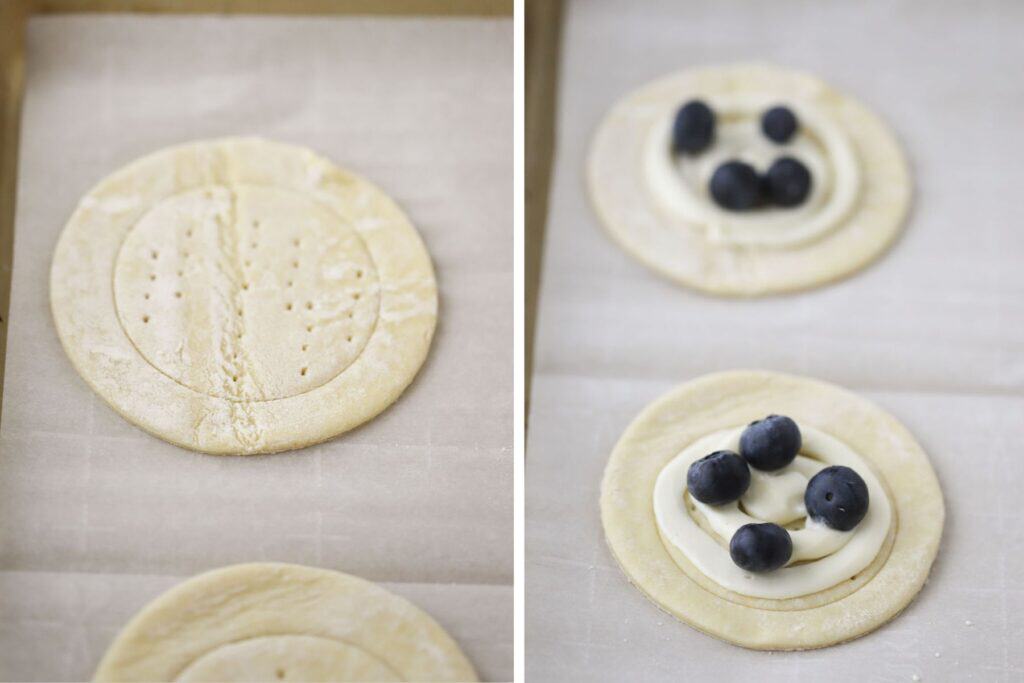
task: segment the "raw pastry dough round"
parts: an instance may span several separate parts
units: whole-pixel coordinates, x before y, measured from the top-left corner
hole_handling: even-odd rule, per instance
[[[936,476],[927,457],[910,433],[894,418],[867,401],[836,386],[811,379],[761,371],[734,371],[707,375],[676,388],[647,407],[628,428],[616,446],[606,467],[601,491],[601,513],[607,544],[629,580],[660,608],[705,633],[745,647],[768,650],[794,650],[818,648],[850,640],[874,630],[898,614],[922,588],[938,549],[944,518],[943,498]],[[838,438],[869,462],[889,493],[897,524],[871,567],[842,585],[807,596],[783,600],[748,598],[715,586],[678,552],[670,552],[659,533],[652,509],[652,488],[661,469],[687,445],[710,433],[748,423],[771,413],[784,414]]]
[[[103,180],[82,199],[57,244],[51,275],[51,300],[58,333],[71,362],[89,385],[121,415],[150,433],[180,446],[211,453],[264,453],[296,448],[326,440],[376,416],[400,395],[424,361],[436,322],[437,296],[431,261],[419,236],[401,210],[375,186],[302,148],[256,139],[226,139],[175,146],[137,160]]]
[[[596,131],[587,162],[587,180],[591,200],[602,223],[621,247],[650,268],[678,282],[716,295],[755,296],[811,288],[848,276],[879,257],[900,233],[910,204],[911,185],[908,167],[897,140],[886,124],[864,106],[812,76],[763,64],[741,64],[728,66],[691,69],[649,83],[617,102]],[[645,142],[650,132],[684,101],[695,97],[726,96],[733,94],[766,95],[781,103],[801,101],[811,103],[843,129],[860,163],[861,188],[856,204],[840,225],[808,243],[778,246],[722,245],[709,240],[703,227],[674,218],[658,208],[646,185],[643,168]]]
[[[94,681],[477,681],[473,667],[450,636],[431,617],[411,603],[370,582],[337,572],[289,564],[253,563],[217,569],[192,578],[157,598],[132,619],[111,645],[94,676]]]

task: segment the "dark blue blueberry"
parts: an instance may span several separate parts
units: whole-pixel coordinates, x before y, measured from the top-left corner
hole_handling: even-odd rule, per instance
[[[783,207],[794,207],[804,202],[809,194],[812,186],[812,177],[806,166],[797,159],[790,157],[781,157],[771,165],[765,177],[765,190],[768,198],[773,204]]]
[[[738,500],[750,486],[750,472],[746,461],[733,451],[716,451],[692,463],[687,471],[687,488],[692,496],[702,503],[713,505],[718,505]]]
[[[789,141],[798,128],[798,120],[790,109],[783,106],[775,106],[766,111],[762,116],[761,125],[762,131],[766,137],[777,143],[782,144]]]
[[[786,565],[792,555],[792,541],[788,532],[782,527],[773,523],[762,523],[758,524],[748,524],[739,528],[733,536],[729,544],[730,556],[735,564],[746,571],[758,573],[772,571]]]
[[[867,513],[869,502],[869,493],[865,482],[853,469],[843,466],[830,466],[817,473],[809,482],[805,491],[804,501],[807,512],[812,519],[822,522],[831,528],[842,531],[849,531],[858,525]]]
[[[770,471],[779,469],[791,463],[800,450],[802,443],[802,437],[798,426],[790,417],[776,415],[770,415],[766,418],[751,423],[743,432],[740,439],[740,452],[750,465],[760,470]]]
[[[696,154],[703,151],[710,145],[714,135],[715,123],[715,117],[713,111],[703,102],[699,100],[691,100],[682,106],[678,111],[675,118],[673,128],[672,148],[675,153],[683,153]]]
[[[749,210],[762,204],[761,181],[755,169],[750,165],[740,161],[732,160],[721,164],[714,172],[710,180],[709,188],[711,196],[717,204],[726,209],[736,211]]]

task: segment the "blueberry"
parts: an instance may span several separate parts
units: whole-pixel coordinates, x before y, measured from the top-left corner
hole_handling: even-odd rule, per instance
[[[764,135],[773,141],[780,144],[788,142],[797,130],[798,126],[797,118],[790,109],[784,106],[776,106],[766,110],[761,119],[761,128]]]
[[[798,426],[790,417],[776,415],[770,415],[765,418],[751,423],[743,432],[740,439],[740,452],[750,465],[760,470],[777,470],[791,463],[800,450],[802,443],[802,437]]]
[[[803,163],[793,157],[781,157],[771,165],[765,177],[765,183],[766,193],[771,202],[782,207],[794,207],[804,202],[809,194],[812,183],[811,174]]]
[[[717,204],[726,209],[740,211],[754,208],[762,203],[761,181],[753,167],[741,161],[733,160],[721,164],[714,172],[710,180],[709,186],[710,194]]]
[[[749,572],[767,572],[785,566],[792,556],[792,541],[788,532],[782,527],[773,523],[760,523],[758,524],[747,524],[739,528],[733,536],[729,546],[730,556],[736,565]]]
[[[746,491],[750,484],[750,472],[747,464],[742,457],[731,451],[716,451],[692,463],[687,471],[687,488],[692,496],[702,503],[713,505],[718,505],[738,500]]]
[[[808,514],[812,519],[822,522],[831,528],[842,531],[849,531],[858,525],[867,513],[869,502],[869,493],[865,482],[853,469],[843,466],[830,466],[817,473],[809,482],[805,491],[804,501]]]
[[[691,100],[682,106],[678,111],[674,120],[672,144],[673,152],[695,154],[701,152],[710,145],[714,134],[715,124],[715,117],[713,111],[703,102],[699,100]]]

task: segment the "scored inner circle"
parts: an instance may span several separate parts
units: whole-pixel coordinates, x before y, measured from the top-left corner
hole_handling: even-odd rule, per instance
[[[234,401],[267,401],[301,394],[322,386],[347,368],[360,354],[374,331],[379,311],[380,289],[375,265],[361,238],[336,212],[302,193],[274,186],[239,184],[230,186],[212,185],[165,198],[146,212],[127,234],[116,259],[113,282],[116,311],[125,331],[140,354],[159,371],[197,392]]]
[[[174,680],[184,683],[209,681],[300,680],[317,680],[373,682],[388,682],[403,681],[402,676],[384,661],[362,647],[336,639],[309,635],[295,635],[288,634],[251,638],[230,643],[209,651],[188,665]]]

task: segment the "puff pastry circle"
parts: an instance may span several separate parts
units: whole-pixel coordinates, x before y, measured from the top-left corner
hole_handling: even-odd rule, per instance
[[[806,378],[761,371],[733,371],[704,376],[680,386],[653,402],[632,422],[614,449],[604,472],[600,504],[605,535],[610,550],[631,583],[660,608],[697,629],[722,640],[753,649],[794,650],[824,647],[863,636],[896,616],[922,588],[938,549],[944,521],[943,499],[937,478],[924,452],[904,426],[875,405],[837,386]],[[887,491],[892,507],[893,527],[873,562],[856,576],[817,593],[784,599],[753,598],[728,591],[714,583],[660,536],[651,505],[655,481],[665,465],[689,445],[716,432],[744,425],[771,413],[784,414],[839,441],[857,453],[868,464]]]
[[[130,621],[108,649],[95,674],[94,681],[477,681],[474,669],[452,638],[427,614],[408,601],[362,579],[332,571],[288,564],[256,563],[226,567],[193,577],[154,600]]]
[[[900,233],[911,201],[911,180],[904,154],[888,126],[865,106],[811,76],[763,63],[688,69],[644,85],[615,103],[595,132],[586,164],[587,188],[599,219],[619,246],[651,269],[685,285],[720,296],[756,296],[811,288],[848,276],[878,258]],[[734,155],[766,166],[772,159],[793,154],[811,167],[815,181],[807,206],[796,209],[759,209],[743,212],[724,212],[707,197],[705,172]],[[694,157],[671,158],[671,123],[681,104],[693,99],[706,100],[720,115],[721,130],[709,149]],[[802,124],[794,142],[776,146],[760,133],[757,117],[768,108],[781,103],[795,110]]]
[[[436,323],[437,295],[431,260],[417,232],[399,208],[380,189],[303,148],[256,139],[220,139],[172,147],[137,160],[103,180],[82,199],[58,241],[51,271],[51,303],[58,333],[71,363],[92,388],[128,421],[173,444],[210,453],[256,453],[286,450],[326,440],[376,416],[400,395],[424,361]]]

